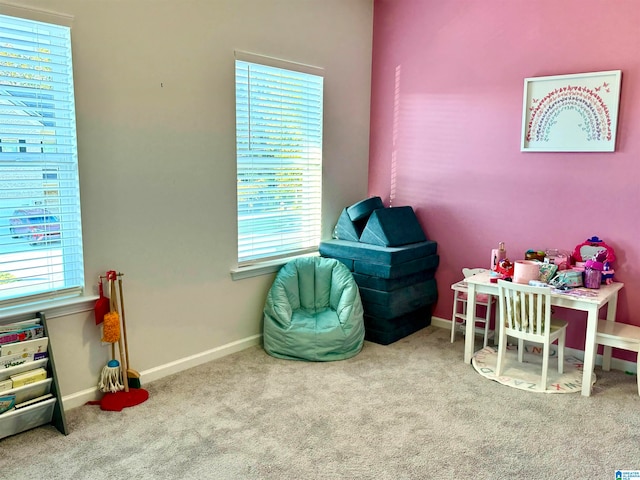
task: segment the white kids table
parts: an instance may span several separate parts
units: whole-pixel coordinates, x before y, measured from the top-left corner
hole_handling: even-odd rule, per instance
[[[618,292],[623,288],[624,284],[620,282],[615,282],[609,285],[601,285],[600,289],[577,289],[573,293],[552,293],[552,305],[587,312],[586,335],[584,350],[584,366],[581,392],[583,396],[591,396],[591,375],[594,369],[597,347],[595,340],[597,329],[600,309],[606,305],[606,321],[615,322],[617,306]],[[475,298],[477,293],[483,293],[498,296],[498,284],[491,282],[491,272],[484,272],[465,279],[468,287],[468,298],[465,339],[464,362],[470,364],[474,351],[474,315],[476,304]],[[603,364],[609,366],[611,358],[611,347],[604,347],[603,356]],[[594,296],[585,296],[575,295],[582,291]],[[500,327],[496,324],[496,336]],[[495,321],[500,322],[498,314]]]

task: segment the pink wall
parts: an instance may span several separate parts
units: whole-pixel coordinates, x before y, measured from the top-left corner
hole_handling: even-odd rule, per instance
[[[458,0],[374,0],[374,27],[369,195],[380,195],[388,206],[413,205],[428,237],[438,242],[441,261],[437,276],[440,298],[433,315],[450,319],[453,298],[449,285],[460,278],[463,266],[488,266],[490,250],[505,241],[509,259],[521,259],[527,249],[561,248],[569,250],[595,234],[616,249],[616,279],[625,283],[619,302],[618,319],[640,326],[640,250],[640,181],[640,90],[639,86],[640,4],[635,0],[485,0],[481,2]],[[576,73],[621,69],[622,83],[616,153],[520,153],[523,81],[527,77]],[[583,349],[585,316],[574,313],[569,329],[568,347]]]

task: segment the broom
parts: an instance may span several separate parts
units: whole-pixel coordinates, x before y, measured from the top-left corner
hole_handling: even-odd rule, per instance
[[[141,388],[140,373],[130,367],[129,355],[127,338],[125,314],[122,280],[123,273],[118,273],[118,282],[120,297],[120,306],[122,317],[122,334],[124,342],[124,346],[126,362],[127,365],[126,374],[129,386],[133,388]]]
[[[127,392],[129,391],[127,375],[122,375],[122,371],[126,369],[126,361],[123,354],[122,339],[120,332],[120,317],[117,311],[117,300],[115,288],[115,271],[109,271],[107,275],[110,287],[110,312],[104,315],[103,337],[102,341],[112,344],[112,360],[103,368],[99,385],[99,389],[104,392],[116,392],[123,389]],[[120,358],[120,363],[115,358],[115,343],[118,342]],[[123,382],[119,381],[122,377]],[[122,368],[119,364],[122,363]]]

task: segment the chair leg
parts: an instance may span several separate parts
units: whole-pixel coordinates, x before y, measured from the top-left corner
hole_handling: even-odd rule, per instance
[[[640,350],[638,353],[637,361],[636,359],[637,369],[637,373],[636,371],[638,386],[638,392],[640,396]]]
[[[504,365],[504,360],[506,352],[506,345],[507,341],[506,334],[503,327],[499,332],[498,355],[497,359],[496,372],[497,377],[501,376],[503,371]]]
[[[466,308],[467,302],[464,300],[460,300],[459,296],[461,292],[455,292],[453,309],[451,331],[451,343],[454,343],[455,339],[455,331],[458,325],[458,318],[455,316],[458,312],[458,305],[461,304],[461,310],[460,314],[466,318]]]
[[[518,340],[518,360],[521,364],[523,362],[524,358],[524,340],[520,338]]]
[[[457,290],[454,294],[453,311],[451,321],[451,343],[454,343],[455,339],[455,331],[457,324],[457,312],[458,298],[458,294]]]
[[[545,391],[547,386],[548,370],[550,346],[547,342],[543,346],[543,355],[542,374],[540,390]]]
[[[494,320],[494,345],[497,340],[497,338],[499,335],[499,331],[501,327],[500,313],[497,300],[496,301]]]
[[[558,339],[558,373],[562,374],[564,369],[564,355],[566,336],[566,329],[563,329]]]
[[[489,296],[488,299],[486,309],[485,319],[484,340],[483,346],[487,348],[488,338],[489,326],[490,322],[491,304],[492,304],[491,300],[492,296]]]

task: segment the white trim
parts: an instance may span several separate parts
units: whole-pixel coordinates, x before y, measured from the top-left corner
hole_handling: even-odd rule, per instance
[[[293,256],[292,256],[269,260],[262,261],[254,264],[235,267],[229,270],[233,281],[277,272],[281,267],[293,259],[301,257],[316,256],[320,256],[317,251],[313,253]]]
[[[14,321],[19,321],[34,318],[35,312],[44,312],[47,319],[49,319],[87,312],[93,310],[97,299],[100,298],[96,295],[89,296],[80,296],[70,297],[62,299],[34,302],[17,306],[0,308],[0,321],[8,323]]]
[[[636,373],[637,369],[637,365],[636,363],[612,357],[611,369],[626,372]],[[449,331],[451,330],[451,320],[438,317],[432,316],[431,323],[432,326],[445,329]],[[570,348],[565,348],[565,354],[573,356],[581,360],[584,360],[584,351]],[[597,354],[595,364],[602,367],[602,355]]]
[[[0,14],[37,21],[49,23],[68,27],[71,28],[75,16],[71,15],[44,9],[19,5],[4,1],[0,3]]]
[[[235,59],[237,60],[279,68],[300,72],[323,77],[324,75],[324,68],[277,58],[238,50],[234,50]]]
[[[97,401],[102,397],[102,393],[96,387],[88,389],[68,395],[62,397],[62,406],[65,411],[84,405],[88,402],[93,401]]]
[[[151,382],[183,371],[203,364],[245,349],[261,343],[262,335],[258,334],[236,341],[187,357],[156,367],[140,372],[140,379],[143,389],[145,383]],[[62,400],[64,411],[81,406],[88,402],[97,400],[102,397],[102,393],[95,387],[63,396]]]

